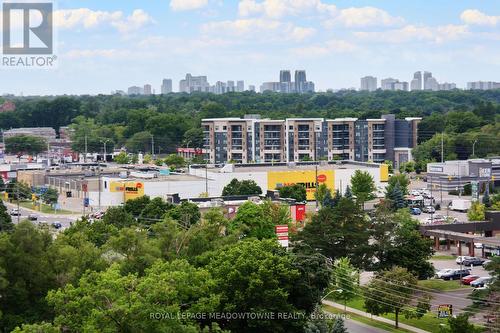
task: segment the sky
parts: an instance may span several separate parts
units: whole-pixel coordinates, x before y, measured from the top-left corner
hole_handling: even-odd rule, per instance
[[[101,0],[60,0],[55,3],[54,21],[56,37],[57,68],[48,69],[7,69],[0,67],[0,93],[12,93],[18,95],[107,94],[115,90],[126,90],[129,86],[149,84],[159,93],[162,78],[172,78],[174,91],[178,91],[178,82],[188,73],[195,75],[206,75],[211,85],[217,81],[242,80],[257,87],[264,81],[278,81],[280,69],[303,69],[307,71],[307,79],[315,82],[317,90],[359,87],[361,76],[372,75],[380,79],[390,77],[409,82],[415,70],[431,71],[439,82],[455,82],[460,89],[469,81],[500,81],[500,0],[406,0],[385,0],[381,1],[357,0],[152,0],[145,1]]]

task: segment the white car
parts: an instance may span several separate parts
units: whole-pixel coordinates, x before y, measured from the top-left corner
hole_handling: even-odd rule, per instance
[[[421,194],[422,193],[418,190],[413,190],[409,193],[413,196],[420,196]]]
[[[435,213],[435,208],[432,206],[427,206],[423,208],[422,211],[426,213]]]
[[[445,268],[447,269],[442,269],[436,272],[435,274],[437,278],[441,278],[443,275],[447,274],[456,270],[457,269]]]
[[[460,264],[465,260],[470,260],[474,258],[470,256],[458,256],[456,259],[456,263],[459,264]]]

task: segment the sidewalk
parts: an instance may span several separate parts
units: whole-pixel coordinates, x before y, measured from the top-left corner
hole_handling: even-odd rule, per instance
[[[346,311],[355,314],[378,321],[393,325],[393,327],[396,323],[392,320],[378,316],[372,315],[363,311],[358,310],[347,306]],[[417,333],[432,333],[403,323],[399,323],[399,327],[406,330]],[[330,306],[344,311],[344,305],[323,299],[322,304]]]

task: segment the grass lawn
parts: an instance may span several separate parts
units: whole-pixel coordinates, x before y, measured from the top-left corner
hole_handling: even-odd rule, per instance
[[[411,332],[409,331],[401,328],[397,329],[392,325],[388,324],[378,321],[372,319],[348,312],[349,317],[354,320],[368,325],[373,327],[378,328],[385,330],[389,332]],[[331,313],[339,314],[343,313],[343,311],[339,309],[332,307],[324,305],[323,304],[323,309]]]
[[[435,255],[430,259],[437,260],[453,260],[457,257],[450,255]]]
[[[441,320],[437,318],[435,313],[428,313],[421,318],[413,318],[407,319],[401,313],[399,316],[399,322],[413,326],[430,332],[439,332],[440,324],[446,323],[446,320]],[[363,311],[366,311],[363,306],[365,301],[359,297],[347,302],[347,306]],[[380,315],[380,316],[388,319],[395,320],[395,314],[391,313]]]
[[[44,204],[42,202],[41,211],[42,213],[49,214],[73,214],[75,213],[70,211],[64,210],[57,210],[55,213],[54,210],[50,205]],[[35,210],[35,208],[32,203],[31,201],[22,201],[18,204],[22,207],[30,209]]]
[[[428,280],[424,280],[418,281],[418,285],[422,287],[432,289],[438,291],[446,291],[464,288],[469,288],[470,290],[470,286],[464,285],[463,285],[457,280],[451,280],[447,281],[439,279],[432,279]]]

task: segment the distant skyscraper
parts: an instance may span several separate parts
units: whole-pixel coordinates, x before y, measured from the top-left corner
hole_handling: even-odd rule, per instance
[[[249,85],[248,88],[249,91],[251,91],[255,92],[256,90],[255,89],[255,85]]]
[[[228,81],[227,82],[227,88],[226,92],[234,92],[235,90],[235,85],[234,81],[230,80]]]
[[[226,83],[219,81],[217,81],[215,85],[215,89],[214,93],[218,94],[222,94],[226,92]]]
[[[413,79],[411,82],[411,89],[412,91],[417,90],[422,90],[422,75],[421,71],[418,71],[414,73]]]
[[[244,87],[244,82],[243,80],[239,80],[238,82],[237,80],[237,84],[236,91],[239,92],[243,92],[245,90]]]
[[[161,87],[161,94],[167,94],[172,92],[172,80],[170,79],[163,79]]]
[[[360,90],[363,91],[375,91],[377,88],[377,78],[372,76],[367,76],[362,78],[361,79],[361,83]]]
[[[190,73],[186,74],[186,78],[180,81],[179,84],[179,91],[182,92],[192,93],[193,92],[209,92],[210,90],[210,86],[207,80],[207,76],[192,76]]]
[[[393,90],[409,91],[409,87],[408,82],[395,82],[393,85]]]
[[[423,82],[424,90],[432,90],[432,87],[429,85],[431,85],[434,83],[430,80],[434,77],[432,77],[432,73],[430,72],[425,71],[423,75]]]
[[[144,95],[151,95],[152,93],[152,88],[150,84],[145,84],[144,87],[143,92],[144,90]]]
[[[295,92],[301,93],[305,91],[305,83],[307,82],[306,75],[306,71],[304,70],[296,70],[294,80],[295,78]]]
[[[133,87],[129,87],[127,91],[128,95],[138,95],[142,94],[143,90],[141,87],[135,86],[131,86]]]
[[[456,84],[454,83],[449,83],[445,82],[445,83],[438,84],[438,90],[440,91],[444,91],[456,89]]]
[[[291,82],[291,74],[290,70],[281,70],[280,73],[280,82]]]
[[[484,81],[476,81],[474,82],[468,82],[467,85],[467,89],[470,90],[483,90],[500,89],[500,82]]]
[[[391,78],[381,79],[381,89],[384,90],[394,90],[394,84],[400,81],[396,80],[398,79]]]

